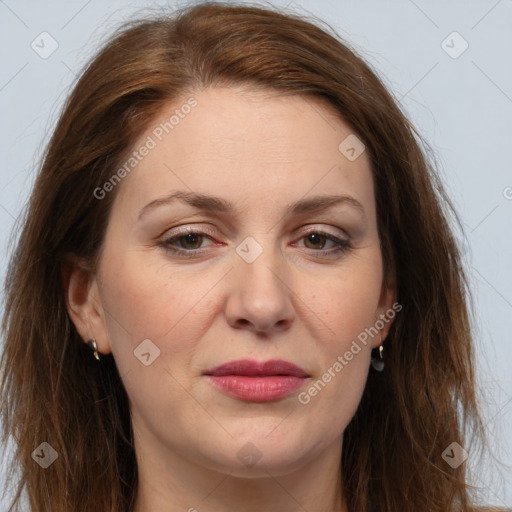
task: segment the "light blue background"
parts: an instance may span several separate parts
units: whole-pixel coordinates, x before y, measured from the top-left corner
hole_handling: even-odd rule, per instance
[[[326,21],[355,47],[383,76],[413,121],[435,150],[444,180],[465,225],[467,236],[466,258],[476,305],[478,377],[482,391],[484,412],[494,455],[505,467],[489,460],[477,466],[470,449],[468,463],[476,468],[474,484],[482,488],[483,501],[512,507],[512,457],[509,440],[512,436],[512,346],[510,342],[512,327],[512,171],[510,150],[512,146],[512,0],[451,1],[399,0],[382,2],[377,0],[297,0],[289,4],[294,11],[314,14]],[[0,162],[0,278],[5,275],[8,238],[28,196],[37,163],[74,76],[104,36],[119,22],[145,6],[162,7],[164,2],[44,1],[0,1],[1,65],[0,69],[1,141]],[[49,32],[58,43],[58,48],[48,59],[42,59],[31,47],[32,41],[43,31]],[[455,60],[442,49],[441,42],[455,30],[470,46]],[[454,53],[461,49],[462,40],[456,37],[449,43]],[[290,2],[280,1],[272,4],[284,7]],[[0,453],[0,464],[4,465],[5,455]],[[0,501],[0,510],[6,510],[5,502]],[[0,469],[0,483],[5,480]]]

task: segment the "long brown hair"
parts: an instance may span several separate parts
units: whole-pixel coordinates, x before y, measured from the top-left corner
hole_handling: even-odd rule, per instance
[[[455,441],[467,449],[471,433],[480,440],[482,425],[475,395],[468,288],[460,255],[448,223],[457,217],[415,131],[375,73],[331,30],[301,16],[281,13],[274,9],[227,3],[202,3],[168,15],[127,22],[115,33],[83,71],[65,104],[60,119],[44,155],[7,274],[1,392],[4,443],[11,435],[17,448],[10,471],[19,484],[12,511],[25,488],[32,511],[87,512],[132,511],[137,489],[137,473],[127,396],[111,355],[97,365],[67,314],[62,276],[72,254],[84,259],[95,272],[115,190],[99,201],[93,193],[113,175],[125,156],[165,103],[204,87],[243,84],[288,94],[307,94],[322,98],[351,126],[365,144],[372,163],[380,237],[386,278],[395,280],[398,302],[402,305],[385,344],[386,370],[370,373],[360,406],[344,434],[341,467],[344,493],[350,510],[361,512],[438,512],[472,510],[465,463],[453,469],[441,455]],[[58,461],[43,471],[30,456],[43,441],[49,443],[58,454]]]

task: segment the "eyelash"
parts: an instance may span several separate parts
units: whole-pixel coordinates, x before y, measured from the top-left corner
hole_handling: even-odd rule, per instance
[[[212,236],[205,232],[188,227],[187,229],[182,231],[171,237],[164,240],[159,244],[166,250],[178,257],[190,258],[197,257],[201,251],[201,249],[178,249],[172,246],[173,243],[190,234],[204,236],[212,240]],[[316,229],[312,229],[301,236],[300,240],[312,234],[316,234],[325,236],[329,240],[335,243],[337,247],[327,251],[322,249],[317,250],[313,249],[307,249],[317,254],[314,255],[326,258],[335,257],[346,252],[352,247],[350,242],[342,240],[324,231]],[[322,256],[318,253],[323,253]]]

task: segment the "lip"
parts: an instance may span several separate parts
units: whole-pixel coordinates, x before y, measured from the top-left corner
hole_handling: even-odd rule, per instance
[[[276,400],[286,397],[301,387],[309,376],[302,368],[290,362],[282,360],[270,360],[263,362],[248,359],[233,361],[223,364],[203,373],[214,387],[228,396],[251,402],[267,402]]]

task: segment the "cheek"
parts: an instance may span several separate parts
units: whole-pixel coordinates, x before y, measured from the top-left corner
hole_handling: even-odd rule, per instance
[[[328,342],[329,352],[341,353],[348,349],[355,338],[366,329],[375,324],[381,291],[382,276],[380,263],[380,259],[370,258],[363,264],[352,265],[341,271],[338,276],[331,277],[321,291],[310,295],[310,302],[317,315],[328,328]]]
[[[317,344],[318,373],[313,376],[310,385],[297,397],[301,407],[305,407],[304,413],[310,418],[319,418],[311,421],[320,424],[324,434],[322,442],[326,446],[343,432],[353,417],[360,402],[366,382],[370,365],[371,349],[369,342],[363,342],[365,330],[375,322],[375,308],[376,300],[375,296],[365,294],[360,286],[352,290],[346,287],[336,292],[332,289],[330,298],[337,297],[328,303],[323,319],[324,323],[329,326],[329,330]]]
[[[369,358],[366,352],[362,351],[350,361],[344,361],[342,354],[341,362],[334,358],[329,366],[324,368],[322,373],[312,380],[311,384],[302,391],[298,397],[299,407],[303,408],[303,416],[309,418],[312,428],[317,428],[322,431],[322,446],[327,446],[342,434],[354,416],[359,405],[367,380],[369,369]]]
[[[186,307],[187,294],[183,292],[181,287],[174,285],[172,273],[159,252],[135,246],[127,233],[128,228],[123,218],[112,218],[106,236],[107,241],[103,255],[100,270],[100,277],[102,301],[106,310],[109,334],[113,352],[125,350],[128,343],[133,349],[144,339],[158,340],[164,332],[172,329],[180,312],[180,306]]]
[[[203,273],[199,279],[189,272],[180,272],[164,262],[158,261],[138,251],[131,251],[120,257],[107,259],[102,274],[109,277],[102,279],[102,300],[105,305],[108,333],[114,357],[121,371],[140,370],[140,362],[134,354],[145,340],[150,340],[160,352],[155,363],[161,366],[177,368],[179,372],[188,366],[187,362],[191,359],[197,342],[208,327],[211,308],[204,307],[211,299],[209,292],[220,278],[222,272]]]
[[[213,285],[209,279],[195,280],[178,273],[165,264],[143,264],[144,257],[139,254],[137,258],[133,254],[124,258],[116,258],[114,264],[104,266],[104,275],[109,277],[102,280],[102,299],[106,306],[107,329],[114,358],[134,411],[142,418],[152,418],[167,425],[176,419],[177,411],[181,411],[184,403],[188,409],[196,407],[194,400],[190,400],[190,393],[184,390],[184,385],[190,377],[189,373],[198,342],[208,325],[208,310],[200,306],[209,299],[205,294]]]
[[[381,271],[380,258],[371,256],[364,262],[358,261],[359,266],[353,265],[344,269],[337,278],[329,280],[329,284],[320,291],[309,295],[312,307],[326,329],[322,329],[323,334],[317,345],[318,350],[319,370],[312,380],[311,384],[299,398],[299,402],[308,409],[311,417],[330,418],[327,428],[333,436],[344,430],[354,415],[360,401],[367,380],[370,364],[372,338],[375,334],[370,328],[374,326],[377,319],[376,314],[380,297],[382,276]],[[326,440],[330,436],[326,432]]]
[[[162,264],[152,264],[149,257],[132,252],[131,254],[114,258],[105,258],[108,262],[103,269],[103,274],[108,277],[102,280],[103,286],[102,294],[107,308],[117,322],[121,324],[125,332],[130,334],[134,340],[148,338],[160,339],[165,332],[172,329],[179,317],[181,312],[187,308],[189,302],[193,301],[194,289],[193,284],[185,288],[179,282],[179,275],[173,276],[169,268]]]

